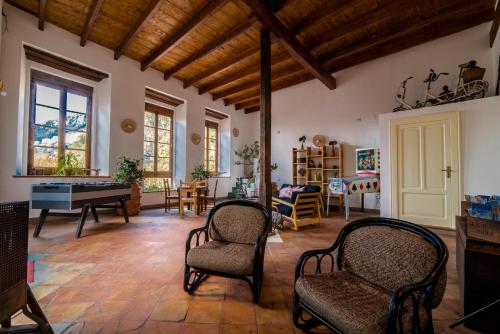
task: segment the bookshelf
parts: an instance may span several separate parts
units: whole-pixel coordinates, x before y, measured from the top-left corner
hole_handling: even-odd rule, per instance
[[[305,184],[318,185],[322,188],[322,193],[325,197],[327,194],[328,178],[335,177],[342,177],[344,172],[343,169],[343,145],[340,144],[335,147],[335,153],[333,153],[331,146],[316,147],[296,148],[292,148],[292,179],[294,184]],[[313,166],[308,165],[311,159]]]

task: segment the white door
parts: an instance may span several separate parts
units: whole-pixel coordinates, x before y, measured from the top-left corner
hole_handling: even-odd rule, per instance
[[[459,214],[460,186],[459,133],[459,113],[455,112],[443,113],[395,120],[391,121],[392,202],[393,217],[423,225],[445,228],[454,228],[455,215]]]

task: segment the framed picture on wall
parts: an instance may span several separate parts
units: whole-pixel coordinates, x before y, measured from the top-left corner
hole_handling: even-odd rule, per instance
[[[356,149],[356,174],[378,174],[380,171],[380,150],[375,148],[364,148],[362,149]]]

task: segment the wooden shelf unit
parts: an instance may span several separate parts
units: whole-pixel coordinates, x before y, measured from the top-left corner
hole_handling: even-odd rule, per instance
[[[333,177],[343,177],[343,144],[338,144],[335,149],[335,156],[332,155],[332,150],[331,146],[323,146],[322,148],[312,147],[308,147],[304,149],[292,148],[292,179],[294,184],[303,184],[303,183],[316,185],[320,184],[323,195],[327,195],[328,178]],[[306,171],[305,176],[298,176],[298,170],[303,167]],[[297,162],[297,158],[305,158],[307,162]],[[308,162],[311,159],[314,163],[314,167],[310,168]]]

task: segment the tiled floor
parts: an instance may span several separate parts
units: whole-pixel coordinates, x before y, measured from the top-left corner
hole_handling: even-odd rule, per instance
[[[293,326],[291,319],[291,307],[295,261],[304,250],[330,245],[335,239],[338,232],[345,224],[340,216],[323,220],[323,224],[318,227],[311,227],[298,232],[288,231],[281,233],[283,243],[268,243],[265,261],[265,281],[260,305],[252,304],[250,291],[246,283],[234,280],[212,277],[201,285],[195,296],[187,295],[182,288],[182,276],[185,242],[188,231],[203,224],[204,217],[187,217],[181,220],[174,214],[165,215],[162,210],[150,210],[132,218],[130,224],[125,225],[120,217],[102,217],[102,222],[97,224],[89,220],[80,239],[73,239],[74,223],[47,222],[39,239],[30,239],[30,257],[36,261],[35,281],[32,285],[34,292],[56,331],[60,333],[201,333],[205,334],[218,333],[266,333],[300,333]],[[458,288],[456,282],[454,237],[444,235],[444,239],[448,245],[451,254],[448,266],[448,283],[445,298],[441,305],[434,313],[436,331],[442,333],[453,332],[447,329],[447,324],[458,316]],[[314,333],[328,333],[324,328],[318,328]],[[23,316],[18,316],[14,322],[24,322]],[[360,217],[360,214],[353,214],[352,218]],[[462,328],[457,332],[467,332]]]

